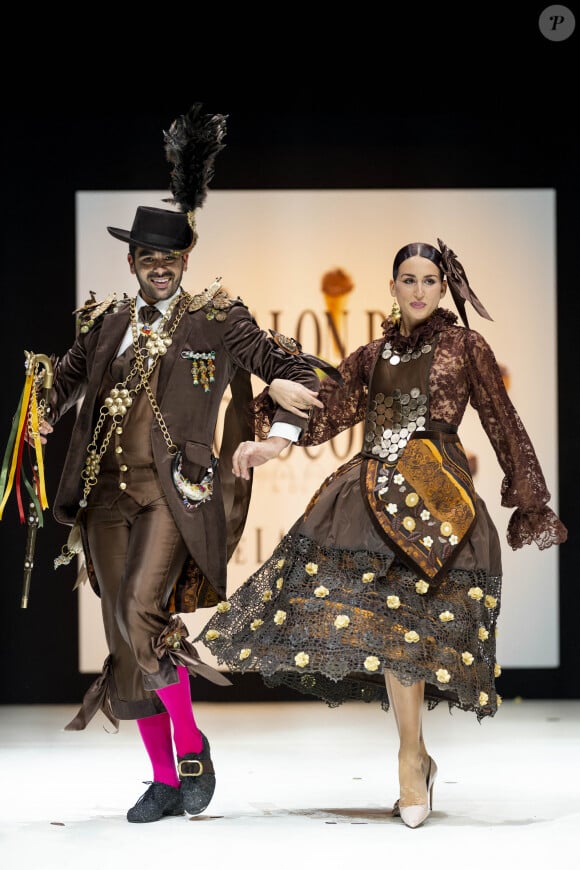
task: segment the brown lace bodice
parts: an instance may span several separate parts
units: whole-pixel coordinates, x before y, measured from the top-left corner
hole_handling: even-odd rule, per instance
[[[383,325],[385,332],[383,337],[360,347],[343,360],[339,368],[345,382],[341,385],[328,378],[321,383],[319,397],[324,404],[324,409],[314,409],[299,443],[304,446],[321,444],[362,421],[367,413],[369,386],[374,367],[387,339],[398,352],[410,352],[437,335],[428,382],[429,419],[459,427],[469,403],[474,407],[493,448],[504,475],[501,488],[501,505],[515,510],[508,523],[507,540],[513,550],[534,542],[541,549],[564,542],[568,531],[549,506],[550,495],[536,453],[524,426],[507,393],[497,361],[488,343],[478,332],[456,325],[457,315],[444,309],[438,309],[427,323],[421,325],[407,338],[386,320]],[[270,427],[274,407],[265,389],[254,401],[257,437],[266,437]]]

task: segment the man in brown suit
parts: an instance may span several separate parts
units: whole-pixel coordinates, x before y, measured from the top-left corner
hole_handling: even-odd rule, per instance
[[[65,563],[82,550],[91,587],[99,597],[109,653],[100,676],[88,690],[77,716],[65,727],[82,730],[99,708],[116,726],[119,719],[135,719],[152,764],[154,781],[126,816],[130,822],[152,822],[167,815],[198,814],[208,806],[216,784],[208,740],[196,724],[191,704],[190,675],[200,675],[220,684],[230,684],[226,677],[201,661],[178,614],[226,601],[226,564],[244,530],[252,476],[233,476],[232,459],[236,444],[254,437],[249,410],[252,373],[268,384],[277,380],[270,393],[279,403],[271,438],[254,444],[252,466],[276,456],[299,436],[306,408],[317,403],[318,377],[300,353],[290,352],[260,329],[244,303],[225,294],[217,281],[195,296],[184,291],[181,281],[197,236],[185,212],[139,207],[130,231],[109,227],[110,234],[129,245],[128,264],[140,287],[136,297],[90,302],[80,310],[78,336],[66,354],[56,362],[43,435],[82,399],[54,505],[56,520],[74,528],[60,560]],[[222,398],[228,386],[232,390],[218,462],[212,450]]]

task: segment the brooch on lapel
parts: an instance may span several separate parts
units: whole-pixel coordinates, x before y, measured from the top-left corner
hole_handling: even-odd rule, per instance
[[[215,351],[204,352],[182,351],[181,358],[191,360],[191,373],[194,386],[202,385],[205,392],[209,392],[211,383],[215,381]]]

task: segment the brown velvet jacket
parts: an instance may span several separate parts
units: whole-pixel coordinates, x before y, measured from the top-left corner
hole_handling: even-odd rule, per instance
[[[225,390],[231,385],[233,399],[226,415],[227,456],[221,455],[212,498],[191,511],[185,508],[172,480],[172,459],[157,420],[151,426],[152,453],[162,488],[191,555],[173,597],[173,610],[187,613],[226,598],[226,564],[242,533],[252,484],[231,477],[231,454],[240,440],[254,439],[254,429],[250,411],[251,392],[250,373],[269,384],[275,377],[295,380],[314,390],[320,385],[312,367],[299,356],[287,354],[260,328],[241,299],[224,301],[223,293],[201,307],[204,295],[195,296],[173,335],[172,343],[160,362],[156,399],[172,440],[183,457],[182,474],[192,481],[199,481],[210,464],[219,412]],[[78,511],[83,489],[81,475],[99,407],[98,399],[102,382],[130,322],[129,301],[111,304],[107,310],[95,318],[86,332],[80,332],[72,347],[54,366],[54,382],[49,401],[49,419],[55,423],[82,399],[53,507],[56,520],[72,526],[78,518],[82,530],[82,511]],[[181,355],[186,352],[215,352],[215,379],[206,393],[201,384],[194,385],[191,370],[191,360]],[[278,408],[272,419],[304,427],[304,419]],[[83,535],[87,571],[93,588],[98,592],[86,541]]]

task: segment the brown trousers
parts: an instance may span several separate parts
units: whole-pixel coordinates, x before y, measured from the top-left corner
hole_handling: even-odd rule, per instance
[[[155,655],[152,643],[166,627],[171,615],[167,609],[167,601],[187,556],[186,548],[163,495],[144,505],[140,504],[131,496],[121,492],[112,504],[97,504],[88,507],[86,516],[89,547],[99,587],[104,628],[112,666],[111,705],[118,718],[140,718],[164,710],[153,690],[178,682],[176,670],[166,656],[160,662]]]

